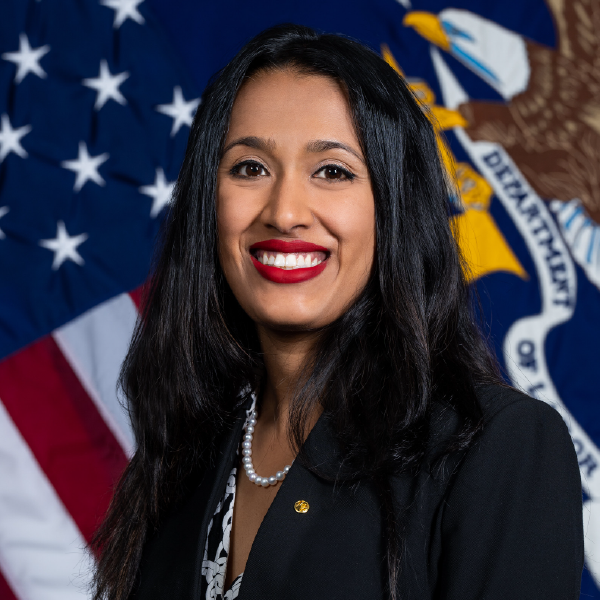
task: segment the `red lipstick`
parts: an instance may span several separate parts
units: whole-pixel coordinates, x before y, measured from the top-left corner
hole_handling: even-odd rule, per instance
[[[250,248],[252,262],[259,273],[266,279],[275,283],[299,283],[313,278],[320,274],[327,266],[327,259],[330,251],[327,248],[299,240],[288,241],[273,239],[253,244]],[[326,253],[325,259],[317,265],[290,269],[285,269],[270,265],[263,264],[251,252],[260,251],[291,254],[298,253],[298,254],[316,252]]]

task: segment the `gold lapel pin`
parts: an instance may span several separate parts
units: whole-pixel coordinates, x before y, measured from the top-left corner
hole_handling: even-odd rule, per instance
[[[294,504],[294,508],[296,512],[301,513],[306,513],[309,509],[309,504],[307,501],[303,500],[299,500]]]

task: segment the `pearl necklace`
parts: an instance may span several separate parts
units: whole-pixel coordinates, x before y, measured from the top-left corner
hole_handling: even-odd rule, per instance
[[[253,406],[249,413],[244,427],[245,431],[242,444],[242,452],[243,456],[242,461],[246,474],[251,482],[257,485],[264,487],[275,486],[278,482],[283,480],[292,466],[287,464],[282,471],[278,471],[275,476],[267,477],[260,477],[255,470],[252,461],[252,444],[254,429],[257,422],[256,417],[258,416]]]

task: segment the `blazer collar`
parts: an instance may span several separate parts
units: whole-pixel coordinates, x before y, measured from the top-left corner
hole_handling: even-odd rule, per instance
[[[208,472],[194,495],[192,502],[196,507],[204,506],[200,528],[196,531],[198,535],[196,558],[195,579],[193,586],[194,592],[192,597],[197,598],[200,591],[202,564],[208,527],[217,505],[223,494],[228,476],[236,459],[236,451],[240,443],[247,412],[253,403],[250,397],[238,410],[228,432],[224,435],[219,453],[212,472]],[[349,477],[348,469],[344,467],[341,457],[341,452],[333,434],[329,420],[326,415],[322,414],[308,436],[303,447],[310,462],[317,474],[328,480],[341,481]],[[304,471],[304,467],[294,461],[286,479],[292,479],[298,475],[297,471]],[[279,492],[272,503],[278,503]]]
[[[330,419],[327,414],[323,413],[309,434],[305,442],[303,449],[305,453],[312,470],[318,475],[328,480],[344,481],[353,478],[351,469],[344,459],[344,455],[341,447],[336,439]]]
[[[247,410],[251,407],[251,398],[240,406],[221,439],[215,462],[205,472],[199,484],[187,500],[173,510],[162,526],[148,543],[142,563],[143,574],[136,598],[147,600],[159,600],[167,596],[181,600],[197,600],[201,583],[203,559],[208,527],[225,488],[227,478],[236,460],[236,451],[240,443]],[[306,440],[304,449],[318,479],[341,480],[347,477],[341,454],[326,415],[321,415]],[[270,516],[259,531],[261,537],[256,539],[257,549],[252,551],[247,568],[250,581],[254,572],[259,573],[261,569],[253,568],[252,562],[259,558],[261,544],[268,544],[273,527],[277,528],[278,517],[289,495],[306,488],[309,482],[317,481],[298,460],[294,462],[288,475],[281,485],[269,511]]]
[[[338,480],[345,480],[352,477],[351,471],[344,461],[342,449],[336,439],[330,419],[324,412],[320,416],[307,437],[303,449],[310,464],[317,474],[327,479]],[[231,462],[226,463],[231,466],[221,470],[220,475],[223,479],[223,489],[233,461],[233,456],[241,439],[241,430],[247,414],[255,401],[255,397],[253,394],[238,410],[236,414],[236,425],[230,430],[229,439],[224,443],[228,444],[227,456],[221,454],[222,458],[229,460],[231,456]]]

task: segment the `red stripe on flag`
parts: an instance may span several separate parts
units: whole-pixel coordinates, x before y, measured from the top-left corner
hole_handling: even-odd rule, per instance
[[[127,463],[124,453],[52,338],[46,337],[0,363],[0,397],[11,417],[85,539],[89,540],[107,509],[113,486]]]
[[[147,283],[146,283],[133,290],[128,293],[140,313],[142,312],[143,306],[145,299],[145,295],[147,292]]]
[[[0,600],[17,600],[17,598],[5,579],[1,570],[0,571]]]

